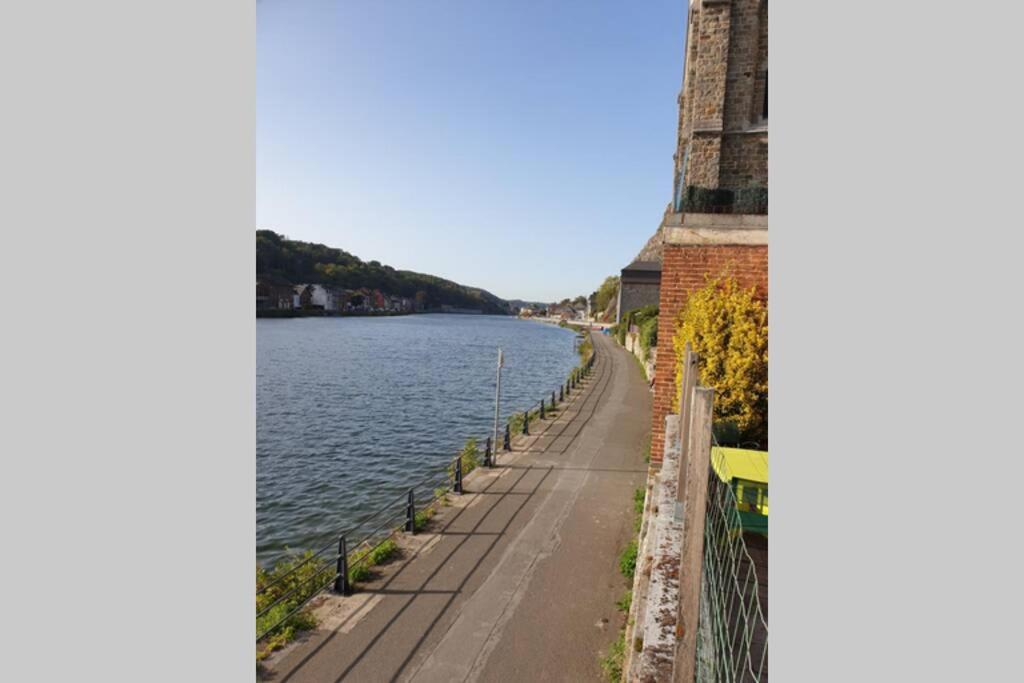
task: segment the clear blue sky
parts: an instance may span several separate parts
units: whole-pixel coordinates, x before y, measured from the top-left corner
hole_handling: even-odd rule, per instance
[[[550,301],[592,292],[607,275],[619,273],[653,233],[670,198],[684,38],[686,0],[628,2],[605,0],[260,0],[257,5],[257,225],[293,238],[324,243],[399,268],[425,272],[486,289],[501,297]]]

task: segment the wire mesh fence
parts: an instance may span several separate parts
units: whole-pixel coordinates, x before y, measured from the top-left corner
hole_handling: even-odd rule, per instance
[[[764,537],[744,531],[733,489],[715,474],[713,465],[709,478],[705,525],[697,636],[696,681],[759,682],[768,680],[767,569],[767,542]],[[711,460],[725,457],[717,448],[712,450]]]

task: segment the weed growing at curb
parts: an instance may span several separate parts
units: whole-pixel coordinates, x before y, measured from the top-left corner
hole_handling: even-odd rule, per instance
[[[637,539],[633,539],[622,553],[619,560],[619,567],[622,574],[628,579],[632,579],[635,573],[638,551]]]
[[[616,604],[619,610],[623,612],[628,614],[632,601],[632,589],[627,589],[619,600]]]
[[[620,631],[618,638],[613,642],[608,651],[600,661],[601,667],[607,679],[611,683],[618,683],[622,678],[625,653],[625,636],[624,631]]]

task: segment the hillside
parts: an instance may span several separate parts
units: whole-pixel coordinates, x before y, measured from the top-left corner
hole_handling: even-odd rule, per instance
[[[379,290],[383,293],[422,301],[427,308],[438,308],[444,305],[481,311],[494,314],[511,314],[508,302],[484,290],[459,284],[439,277],[410,271],[398,270],[375,261],[366,262],[342,250],[323,245],[288,239],[270,230],[258,230],[256,234],[256,277],[279,284],[318,284],[350,289],[366,288]]]

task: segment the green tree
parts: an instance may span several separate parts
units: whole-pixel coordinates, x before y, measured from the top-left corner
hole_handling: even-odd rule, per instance
[[[597,311],[605,311],[612,299],[617,297],[619,286],[619,276],[608,276],[593,295],[594,304]]]

